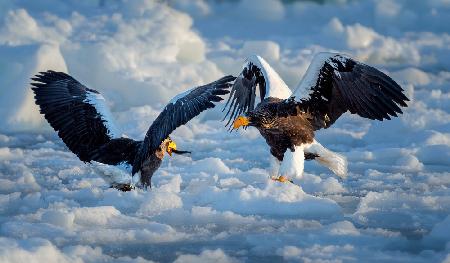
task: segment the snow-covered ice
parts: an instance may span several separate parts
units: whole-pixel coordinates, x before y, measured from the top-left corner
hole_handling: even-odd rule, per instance
[[[413,1],[375,0],[303,1],[238,1],[175,0],[166,2],[141,0],[61,1],[20,1],[0,0],[0,262],[281,262],[450,262],[450,23],[450,3],[446,0]],[[294,184],[283,184],[269,180],[269,148],[255,129],[228,133],[222,121],[221,105],[176,130],[172,137],[180,149],[194,151],[191,155],[166,158],[153,178],[154,188],[147,192],[140,190],[125,193],[110,189],[94,167],[82,163],[69,151],[38,112],[28,85],[30,77],[39,71],[50,69],[68,72],[84,84],[101,92],[123,132],[133,138],[142,138],[152,121],[169,100],[178,93],[229,74],[237,75],[247,56],[257,54],[264,58],[292,89],[301,80],[313,56],[319,52],[342,52],[381,69],[402,85],[411,101],[402,117],[380,123],[348,115],[340,118],[331,128],[318,132],[318,142],[348,159],[348,173],[345,179],[336,178],[331,171],[313,162],[305,162],[305,175]]]

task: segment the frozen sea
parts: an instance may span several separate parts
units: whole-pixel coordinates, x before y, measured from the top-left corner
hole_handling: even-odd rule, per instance
[[[228,1],[182,0],[160,1],[143,0],[59,1],[54,0],[24,1],[0,0],[0,262],[302,262],[450,262],[450,0],[360,0],[316,1],[240,0]],[[325,146],[346,156],[349,162],[349,175],[343,181],[313,162],[306,162],[304,177],[293,184],[281,184],[268,179],[269,149],[255,129],[228,133],[221,121],[223,104],[205,113],[173,133],[178,148],[193,151],[192,155],[167,158],[153,177],[154,187],[151,191],[138,190],[125,193],[110,189],[94,167],[82,163],[66,147],[38,112],[29,85],[29,78],[39,71],[50,69],[68,72],[89,87],[99,90],[104,96],[123,132],[133,138],[142,139],[148,127],[167,102],[178,93],[229,74],[237,75],[246,57],[257,53],[267,60],[291,88],[296,87],[314,55],[321,51],[339,51],[381,69],[402,85],[411,100],[403,115],[390,121],[376,122],[347,114],[339,119],[330,129],[318,131],[317,138]]]

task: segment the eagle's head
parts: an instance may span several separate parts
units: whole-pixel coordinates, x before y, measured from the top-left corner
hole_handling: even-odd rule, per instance
[[[186,154],[192,154],[190,153],[192,152],[188,151],[177,150],[177,146],[175,142],[169,137],[162,142],[160,147],[163,152],[164,150],[170,155],[168,156],[172,156],[172,152],[173,153],[181,155]]]
[[[168,137],[162,143],[161,148],[166,151],[169,155],[170,156],[172,156],[172,152],[176,151],[177,147],[175,142],[170,139],[172,138]]]
[[[253,126],[259,128],[269,129],[272,128],[277,125],[277,118],[275,118],[271,115],[254,114],[250,114],[247,116],[238,116],[233,123],[233,129],[237,129],[241,127]]]

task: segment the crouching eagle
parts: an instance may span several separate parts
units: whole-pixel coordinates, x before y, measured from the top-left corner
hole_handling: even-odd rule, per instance
[[[103,164],[117,166],[129,171],[133,175],[137,173],[141,176],[138,185],[144,188],[151,187],[151,178],[153,174],[160,166],[165,152],[169,154],[185,152],[177,151],[175,143],[168,137],[173,130],[186,123],[206,109],[215,107],[214,103],[222,100],[221,96],[229,93],[230,83],[235,77],[227,76],[209,84],[186,91],[174,97],[154,121],[148,130],[143,141],[137,141],[123,136],[114,124],[112,116],[105,103],[105,99],[98,91],[88,88],[67,74],[60,72],[49,71],[38,74],[33,78],[32,89],[34,91],[36,104],[40,106],[40,111],[70,150],[77,155],[80,160],[86,162],[94,161]],[[114,187],[124,190],[129,190],[130,184],[110,181]]]
[[[273,157],[272,164],[272,172],[275,180],[284,182],[303,175],[304,160],[314,159],[331,170],[340,177],[345,177],[347,170],[347,163],[344,157],[325,148],[314,139],[314,131],[329,127],[344,113],[348,111],[365,118],[382,121],[402,113],[401,106],[406,108],[408,99],[403,93],[403,89],[387,75],[376,69],[344,55],[332,53],[319,53],[314,58],[302,80],[293,94],[286,84],[264,59],[258,56],[248,58],[241,73],[234,82],[230,95],[224,110],[228,107],[225,117],[230,116],[227,125],[232,125],[232,129],[237,129],[242,126],[253,126],[257,128],[268,144]],[[258,86],[261,101],[255,108],[256,90]]]

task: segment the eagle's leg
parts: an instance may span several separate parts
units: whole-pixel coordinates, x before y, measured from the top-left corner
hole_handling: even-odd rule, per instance
[[[280,165],[281,161],[276,157],[272,155],[271,154],[270,163],[270,168],[269,173],[271,178],[277,178],[279,174]]]
[[[134,189],[134,186],[130,184],[126,183],[112,183],[110,187],[110,188],[114,188],[121,191],[125,192],[130,191]]]
[[[146,172],[141,171],[140,183],[141,187],[145,190],[148,190],[148,188],[151,188],[151,180],[152,174],[144,173]]]
[[[288,180],[286,177],[282,176],[279,175],[279,173],[281,161],[277,158],[273,156],[272,157],[270,161],[270,177],[272,180],[285,183],[286,182],[291,182],[292,184],[292,181]]]
[[[162,155],[160,150],[156,152],[158,153],[152,155],[145,161],[141,167],[140,172],[139,184],[143,189],[147,190],[152,187],[151,184],[151,180],[154,173],[160,166],[162,162],[163,153]],[[160,154],[159,156],[156,154]]]
[[[285,154],[279,170],[279,176],[275,181],[286,182],[292,182],[292,179],[297,178],[301,178],[303,174],[305,157],[304,154],[304,145],[294,146],[294,151],[288,149]]]
[[[114,188],[121,191],[125,192],[130,191],[135,189],[135,186],[133,182],[133,176],[129,176],[129,183],[113,182],[111,183],[110,188]]]

